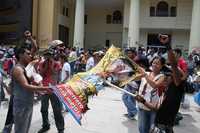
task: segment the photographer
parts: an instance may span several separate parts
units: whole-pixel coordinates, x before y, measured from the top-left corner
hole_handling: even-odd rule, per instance
[[[49,99],[51,102],[51,103],[53,110],[55,121],[58,132],[59,133],[64,133],[64,119],[62,115],[62,106],[59,100],[55,94],[46,94],[42,96],[41,105],[41,112],[43,121],[42,128],[37,132],[39,133],[43,133],[49,130],[50,129],[50,125],[48,117]],[[49,84],[54,85],[55,85],[58,83],[59,79],[59,75],[62,69],[61,64],[54,60],[54,53],[53,51],[48,49],[44,54],[44,61],[40,62],[39,69],[39,71],[43,78],[43,80],[42,82],[44,86],[49,86]]]

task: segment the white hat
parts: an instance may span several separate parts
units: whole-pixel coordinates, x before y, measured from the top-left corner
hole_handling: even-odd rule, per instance
[[[64,43],[60,40],[53,40],[53,41],[49,43],[49,48],[54,48],[59,45],[63,44]]]

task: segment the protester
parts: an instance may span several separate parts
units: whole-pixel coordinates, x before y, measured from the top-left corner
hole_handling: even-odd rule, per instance
[[[124,116],[131,120],[135,119],[135,117],[137,113],[136,101],[135,101],[134,97],[133,97],[130,95],[126,93],[125,92],[122,96],[122,98],[123,102],[127,109],[127,114],[123,114],[126,115]],[[131,93],[133,93],[137,91],[138,90],[138,86],[137,82],[133,81],[130,84],[126,85],[124,89]],[[134,61],[137,55],[137,52],[133,49],[128,49],[127,51],[126,49],[127,56],[133,61]]]
[[[70,64],[69,64],[66,56],[62,54],[60,56],[60,61],[62,65],[62,70],[60,76],[60,83],[64,83],[70,79],[71,75],[71,68]]]
[[[57,96],[53,93],[54,94],[46,94],[42,96],[41,105],[42,123],[42,128],[37,132],[39,133],[43,133],[49,130],[50,129],[50,125],[48,117],[49,99],[51,102],[51,104],[53,109],[54,117],[57,129],[59,133],[64,133],[64,119],[62,113],[62,105],[59,100]],[[61,64],[54,60],[54,51],[53,51],[50,49],[45,52],[44,54],[44,60],[40,62],[39,69],[39,71],[43,78],[43,80],[42,82],[44,86],[55,85],[57,85],[59,82],[59,76],[62,68]]]
[[[151,127],[154,123],[156,113],[155,109],[154,108],[158,108],[157,106],[159,106],[159,100],[160,98],[159,89],[162,85],[163,87],[165,77],[164,76],[161,72],[162,67],[165,65],[165,59],[160,57],[155,57],[152,61],[151,70],[153,71],[149,72],[145,72],[141,67],[141,73],[142,73],[144,77],[141,79],[141,83],[139,89],[139,95],[143,97],[146,102],[144,103],[140,103],[138,104],[139,108],[138,120],[139,132],[142,133],[147,133],[149,132]],[[138,101],[137,97],[136,98]]]
[[[28,46],[22,46],[20,47],[15,49],[15,55],[18,61],[15,67],[13,68],[12,75],[13,89],[12,87],[13,93],[13,113],[15,129],[15,133],[28,133],[30,127],[32,116],[33,108],[34,92],[48,91],[49,87],[36,86],[32,85],[30,79],[29,80],[26,74],[25,67],[31,62],[32,58],[31,52],[29,48],[26,47]],[[25,44],[22,45],[26,45],[26,42]]]
[[[172,71],[171,78],[168,78],[168,88],[165,93],[165,97],[161,105],[156,114],[155,121],[155,126],[152,130],[153,133],[162,132],[169,133],[173,133],[173,128],[175,119],[179,109],[182,97],[183,97],[184,91],[184,81],[181,79],[185,76],[184,75],[182,70],[178,68],[177,63],[177,59],[176,61],[175,55],[173,51],[169,42],[169,38],[168,35],[161,35],[160,37],[160,41],[163,46],[165,46],[168,52],[168,59],[171,66]],[[145,103],[145,101],[142,102]]]

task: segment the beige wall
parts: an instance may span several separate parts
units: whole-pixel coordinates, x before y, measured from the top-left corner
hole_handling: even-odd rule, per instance
[[[180,48],[184,50],[187,49],[188,51],[189,47],[189,39],[190,35],[189,37],[190,33],[189,30],[176,30],[172,32],[172,44],[174,48]]]
[[[164,0],[167,1],[169,4],[169,6],[177,6],[177,17],[150,17],[149,14],[150,16],[149,10],[150,6],[156,6],[159,1],[160,0],[140,0],[140,7],[141,5],[140,12],[140,28],[148,28],[157,29],[161,28],[166,29],[190,29],[191,22],[192,8],[192,4],[193,6],[192,0]],[[128,28],[128,26],[129,22],[125,20],[124,27]],[[124,10],[126,11],[124,12],[129,12],[129,8],[128,8]],[[129,1],[131,0],[127,0]]]
[[[75,17],[74,9],[75,3],[74,5],[74,0],[58,0],[60,1],[58,13],[58,23],[57,27],[59,27],[59,24],[64,26],[68,28],[69,28],[69,44],[71,47],[73,43],[73,39],[74,25],[74,15]],[[69,16],[67,17],[61,14],[62,10],[62,7],[63,5],[68,8],[69,14]],[[57,35],[58,37],[59,32],[58,30]]]
[[[191,22],[192,6],[192,0],[167,0],[170,6],[177,5],[177,17],[149,17],[149,7],[157,4],[159,0],[153,0],[149,1],[145,0],[140,0],[141,7],[140,10],[140,39],[139,44],[147,45],[147,33],[161,33],[166,32],[172,35],[172,42],[173,46],[178,46],[183,45],[184,48],[188,48],[189,35],[189,31]],[[129,3],[124,10],[122,4],[120,8],[115,9],[111,7],[112,8],[86,8],[86,12],[84,13],[88,15],[87,25],[86,23],[85,28],[85,48],[101,48],[105,45],[105,41],[110,38],[114,39],[116,36],[116,40],[121,40],[122,44],[127,44],[128,40],[129,10]],[[75,5],[74,0],[59,0],[55,2],[55,0],[45,0],[41,0],[38,7],[33,7],[39,10],[33,10],[33,14],[38,14],[38,17],[33,17],[33,22],[37,23],[38,27],[33,24],[33,33],[36,33],[39,38],[39,43],[45,46],[43,44],[52,39],[58,39],[58,25],[61,24],[69,28],[69,40],[71,47],[73,43],[74,23],[74,14]],[[122,13],[127,15],[124,18],[124,24],[106,24],[106,15],[110,14],[111,16],[114,10],[120,10]],[[63,4],[69,8],[69,17],[64,17],[66,16],[61,15],[62,6]],[[34,0],[37,6],[38,0]],[[131,0],[126,0],[129,2]],[[120,46],[120,44],[117,45]]]
[[[113,36],[116,36],[116,40],[119,40],[119,35],[120,33],[122,37],[123,24],[106,24],[106,15],[110,14],[111,16],[114,10],[115,12],[115,9],[105,9],[100,10],[90,9],[91,10],[86,10],[86,14],[88,15],[88,22],[85,26],[85,47],[88,48],[101,48],[105,46],[106,39],[110,39],[108,38],[112,32],[114,34],[116,35],[111,35],[113,39]],[[121,9],[116,9],[117,10],[121,10],[122,14],[123,12],[123,10]],[[122,42],[122,38],[121,36],[121,40]],[[120,45],[122,44],[117,44]]]

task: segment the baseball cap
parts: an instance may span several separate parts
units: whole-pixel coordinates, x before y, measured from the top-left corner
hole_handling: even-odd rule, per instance
[[[49,49],[54,48],[57,46],[61,45],[62,44],[64,43],[60,40],[53,40],[53,41],[49,43],[49,48],[48,46]]]

